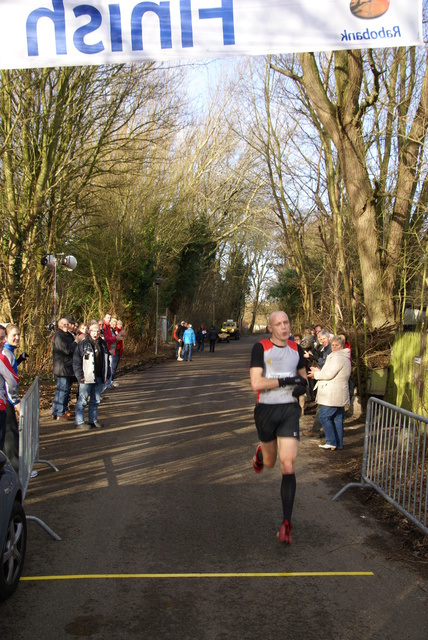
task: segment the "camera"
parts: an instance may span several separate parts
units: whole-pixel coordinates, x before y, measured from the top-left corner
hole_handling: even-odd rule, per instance
[[[315,342],[315,338],[311,334],[303,337],[301,341],[300,345],[304,351],[307,356],[307,360],[309,364],[313,364],[318,362],[318,356],[317,351],[314,346]]]
[[[313,336],[311,335],[307,335],[306,337],[305,335],[301,341],[300,346],[305,350],[309,350],[313,348],[315,340]]]

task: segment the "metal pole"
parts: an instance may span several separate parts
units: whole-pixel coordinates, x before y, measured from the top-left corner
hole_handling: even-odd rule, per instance
[[[158,298],[159,286],[156,282],[156,328],[155,347],[155,355],[158,355]]]
[[[57,305],[57,259],[55,256],[54,261],[54,317],[53,321],[54,329],[54,333],[56,330],[56,325]]]

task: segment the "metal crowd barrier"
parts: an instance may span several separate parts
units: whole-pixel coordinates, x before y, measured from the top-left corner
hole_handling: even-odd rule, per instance
[[[21,400],[19,426],[19,477],[22,487],[24,501],[34,464],[35,463],[42,463],[48,465],[53,471],[59,471],[50,461],[39,459],[39,379],[37,376],[33,383]],[[34,516],[27,516],[26,519],[37,523],[50,535],[57,541],[62,539],[41,520]]]
[[[375,398],[370,398],[367,406],[364,447],[361,482],[348,484],[332,498],[336,501],[349,487],[370,487],[374,489],[426,534],[428,534],[427,512],[428,508],[428,419]]]

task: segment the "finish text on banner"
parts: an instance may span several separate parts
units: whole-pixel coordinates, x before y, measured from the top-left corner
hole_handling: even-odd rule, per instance
[[[140,2],[132,0],[34,0],[0,0],[0,69],[98,64],[241,55],[252,55],[375,47],[422,45],[422,0],[344,0],[214,0],[152,0]]]

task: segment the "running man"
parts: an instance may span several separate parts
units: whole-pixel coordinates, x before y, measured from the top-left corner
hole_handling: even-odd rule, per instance
[[[281,494],[283,510],[283,522],[277,535],[279,541],[291,544],[291,520],[296,488],[296,480],[294,466],[298,451],[299,441],[299,420],[301,411],[297,397],[306,393],[307,381],[305,362],[303,351],[294,341],[290,340],[290,320],[284,311],[275,311],[270,315],[268,328],[271,333],[271,338],[265,339],[255,344],[251,353],[250,376],[252,389],[257,393],[257,401],[254,413],[256,427],[260,441],[253,459],[253,466],[256,473],[261,473],[264,467],[273,468],[279,456],[282,477]]]

